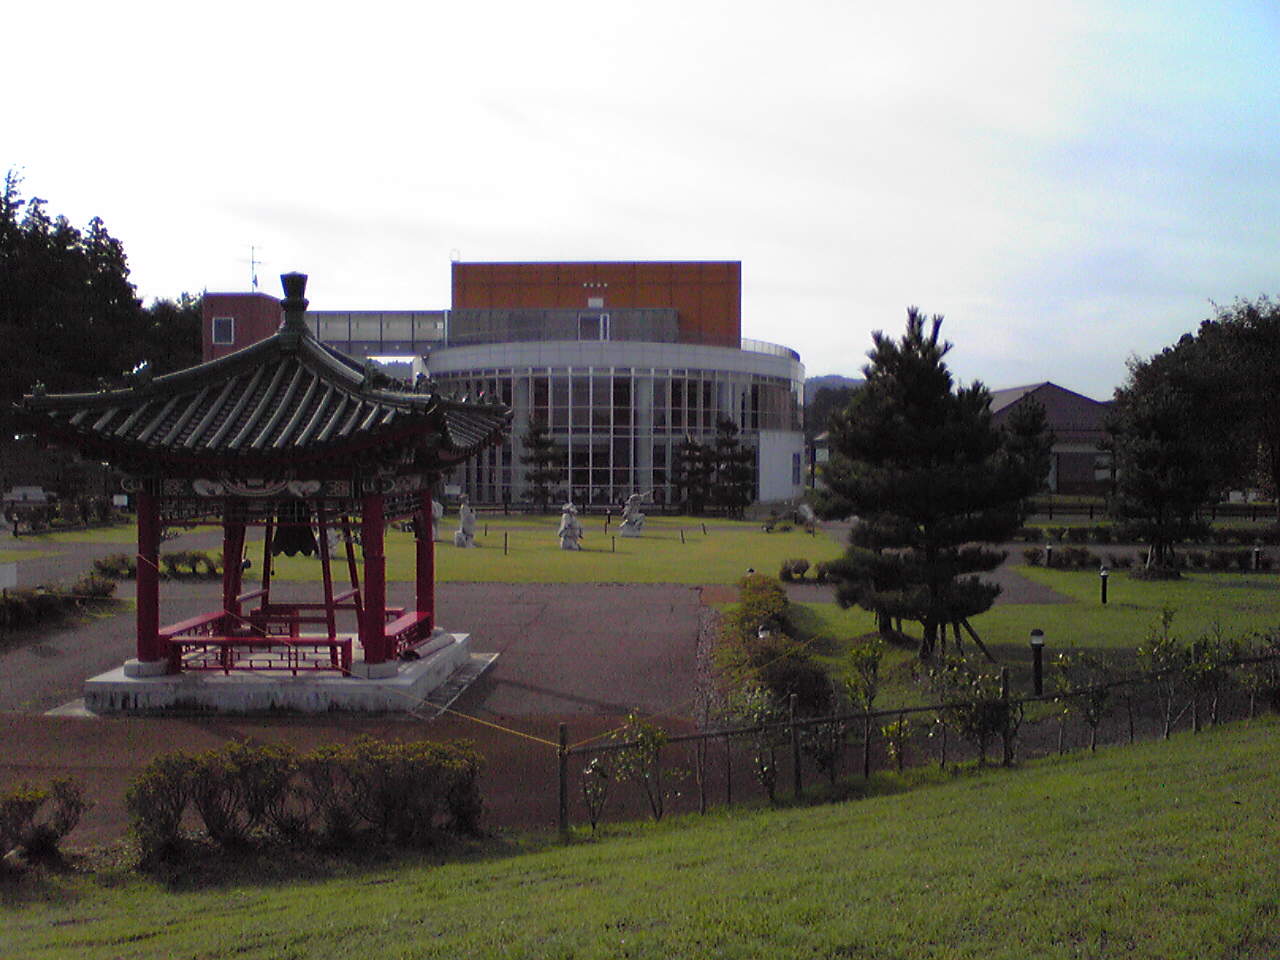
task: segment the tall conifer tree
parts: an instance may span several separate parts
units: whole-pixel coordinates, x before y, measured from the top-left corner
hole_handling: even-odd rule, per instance
[[[555,444],[545,421],[531,418],[526,431],[521,437],[524,448],[520,461],[525,467],[526,496],[544,513],[556,486],[563,482],[565,470],[565,458],[560,448]]]
[[[1000,588],[976,575],[996,568],[1005,553],[983,545],[1007,541],[1022,521],[1020,503],[1040,488],[1048,472],[1050,439],[1045,435],[1044,409],[1032,401],[1021,404],[1004,431],[992,425],[989,391],[980,383],[957,387],[943,359],[952,346],[938,339],[942,316],[927,320],[915,307],[908,309],[906,334],[898,342],[876,331],[864,385],[846,409],[832,416],[831,459],[822,472],[828,488],[819,508],[825,516],[856,516],[849,549],[837,566],[837,602],[877,612],[883,630],[892,619],[921,623],[920,657],[931,658],[947,627],[965,626],[980,645],[967,620],[993,605]]]

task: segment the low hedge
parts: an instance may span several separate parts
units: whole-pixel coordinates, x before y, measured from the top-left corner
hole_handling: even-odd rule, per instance
[[[216,579],[222,577],[222,557],[218,552],[193,550],[180,550],[161,554],[159,558],[160,573],[163,578],[178,580],[203,580]],[[94,564],[94,569],[99,575],[117,580],[136,579],[137,558],[134,554],[116,553],[98,559]]]
[[[131,832],[139,844],[144,864],[170,859],[183,849],[182,820],[190,808],[198,815],[206,836],[222,847],[236,847],[258,840],[317,846],[335,846],[364,841],[426,846],[448,833],[476,834],[483,806],[478,781],[483,759],[465,742],[385,742],[366,736],[344,745],[329,745],[301,754],[287,746],[235,742],[194,756],[178,751],[157,757],[132,782],[125,797]]]
[[[27,629],[80,611],[112,599],[116,586],[115,581],[88,573],[67,587],[37,588],[4,591],[0,598],[0,630]]]

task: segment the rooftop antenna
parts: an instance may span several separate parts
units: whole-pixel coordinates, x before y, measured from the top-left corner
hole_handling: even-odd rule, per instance
[[[250,251],[250,257],[248,261],[250,267],[251,279],[251,287],[254,292],[257,292],[259,288],[259,281],[257,268],[264,265],[265,262],[257,258],[256,253],[257,247],[251,244]],[[245,262],[242,258],[238,262]]]

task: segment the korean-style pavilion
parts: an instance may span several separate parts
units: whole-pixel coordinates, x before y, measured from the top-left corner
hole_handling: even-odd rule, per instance
[[[304,320],[306,275],[284,275],[283,323],[274,335],[233,354],[170,374],[150,377],[145,367],[133,373],[129,387],[51,396],[38,387],[21,402],[22,419],[34,432],[123,470],[137,510],[137,658],[125,664],[124,675],[136,679],[193,672],[271,671],[293,676],[306,669],[364,679],[394,676],[400,663],[425,658],[443,639],[435,624],[432,490],[441,473],[502,438],[511,415],[501,404],[441,397],[424,377],[412,390],[322,344],[311,335]],[[220,608],[171,626],[161,626],[159,549],[163,527],[215,523],[222,530],[222,600]],[[416,538],[416,595],[412,609],[388,608],[384,545],[386,524],[396,520],[411,522]],[[282,602],[272,598],[272,558],[302,552],[319,557],[323,594],[311,602]],[[247,530],[262,527],[261,584],[245,590]],[[347,585],[336,585],[331,554],[340,544]],[[339,631],[339,614],[355,618],[356,635]]]

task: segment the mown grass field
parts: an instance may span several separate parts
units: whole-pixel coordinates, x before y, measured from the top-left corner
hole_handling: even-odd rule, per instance
[[[298,880],[265,862],[239,879],[202,886],[189,880],[170,886],[122,870],[0,883],[5,956],[35,958],[396,958],[412,957],[737,958],[847,957],[1012,960],[1094,957],[1265,960],[1280,956],[1280,767],[1275,761],[1280,725],[1274,718],[1159,742],[1037,762],[1021,770],[973,772],[930,786],[855,802],[775,811],[727,811],[660,824],[617,828],[600,841],[531,849],[497,840],[480,843],[462,863],[409,858],[381,866],[345,868],[338,877]]]
[[[37,559],[52,555],[53,551],[37,550],[0,550],[0,563],[16,562],[20,561]]]
[[[1134,579],[1124,572],[1111,573],[1107,605],[1101,605],[1099,579],[1095,573],[1053,570],[1023,566],[1017,572],[1068,597],[1070,602],[1041,604],[999,604],[971,621],[999,663],[1010,668],[1016,691],[1029,685],[1030,655],[1028,640],[1032,629],[1042,629],[1046,636],[1046,663],[1057,653],[1071,649],[1113,650],[1122,660],[1130,658],[1147,637],[1165,605],[1174,611],[1172,635],[1187,642],[1218,629],[1228,638],[1243,638],[1254,633],[1280,630],[1280,577],[1270,574],[1190,573],[1178,581],[1148,582]],[[860,609],[841,610],[832,603],[792,604],[792,621],[799,639],[808,640],[813,653],[833,670],[839,671],[842,652],[848,643],[875,630],[874,616]],[[904,681],[915,661],[915,652],[909,645],[887,647],[881,669],[886,681],[878,705],[884,708],[917,705],[923,701],[921,688]],[[966,642],[966,651],[975,652],[972,645]]]
[[[586,532],[583,551],[561,551],[556,535],[559,515],[481,516],[477,526],[478,549],[458,549],[451,542],[457,519],[447,518],[439,524],[435,549],[438,582],[570,583],[600,582],[712,584],[737,582],[750,567],[775,576],[784,558],[804,557],[812,563],[839,557],[842,548],[825,534],[810,535],[798,530],[765,534],[757,523],[683,517],[649,517],[640,538],[618,538],[616,516],[606,532],[604,517],[589,516],[582,521]],[[414,578],[414,539],[410,533],[388,529],[386,544],[388,579],[406,581]],[[276,559],[274,576],[289,580],[320,581],[321,567],[315,558],[281,557]],[[341,549],[334,559],[341,577]]]

